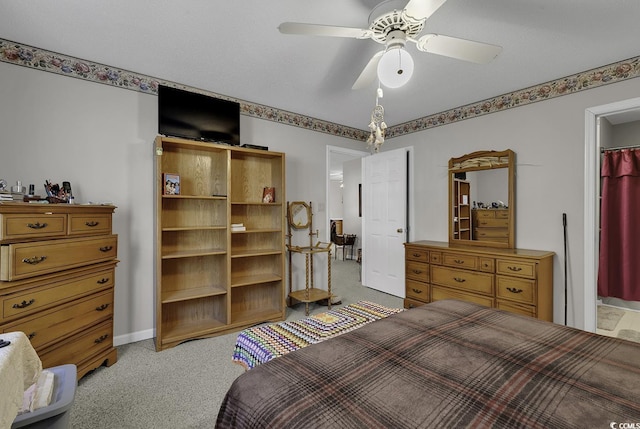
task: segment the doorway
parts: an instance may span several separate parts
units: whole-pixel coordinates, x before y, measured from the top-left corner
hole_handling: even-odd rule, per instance
[[[333,146],[327,146],[326,157],[327,172],[326,183],[326,215],[325,220],[326,242],[331,241],[331,221],[339,220],[342,229],[341,233],[355,234],[357,237],[361,237],[362,224],[359,215],[358,199],[359,185],[361,181],[360,159],[370,154],[367,152],[354,150]],[[345,172],[345,164],[352,167]]]
[[[585,111],[585,160],[584,253],[584,329],[591,332],[596,332],[597,320],[597,282],[599,255],[600,196],[600,148],[609,145],[602,141],[605,138],[602,119],[606,119],[608,123],[618,124],[636,121],[640,121],[640,98],[636,98],[591,108]]]

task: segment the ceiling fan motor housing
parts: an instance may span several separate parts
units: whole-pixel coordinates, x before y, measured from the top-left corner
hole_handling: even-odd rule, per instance
[[[388,0],[380,4],[374,8],[369,17],[369,28],[373,33],[371,39],[381,44],[387,44],[389,40],[398,38],[398,32],[402,33],[404,41],[409,37],[413,37],[420,33],[424,26],[425,20],[417,21],[406,19],[403,13],[403,8],[405,1]]]

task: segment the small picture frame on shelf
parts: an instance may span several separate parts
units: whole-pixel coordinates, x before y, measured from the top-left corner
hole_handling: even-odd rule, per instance
[[[262,199],[263,203],[271,203],[275,202],[275,188],[273,187],[264,187],[263,190],[263,197]]]
[[[180,176],[176,174],[170,173],[163,173],[163,195],[180,195]]]

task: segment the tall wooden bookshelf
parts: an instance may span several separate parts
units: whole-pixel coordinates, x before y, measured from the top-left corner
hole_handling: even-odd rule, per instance
[[[455,179],[453,181],[453,195],[455,196],[452,209],[453,217],[453,240],[472,240],[471,210],[470,197],[470,182],[465,180]]]
[[[214,336],[245,328],[256,323],[285,320],[284,244],[285,228],[285,157],[283,153],[242,148],[167,137],[157,137],[155,141],[156,165],[156,350],[160,351],[192,339]],[[163,193],[165,173],[179,176],[179,195]],[[263,203],[264,187],[275,187],[276,202]],[[231,224],[243,224],[245,230],[237,231]]]

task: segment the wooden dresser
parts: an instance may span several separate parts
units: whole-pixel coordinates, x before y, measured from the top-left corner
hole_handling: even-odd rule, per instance
[[[29,338],[45,368],[72,363],[78,367],[78,378],[105,363],[109,366],[117,361],[117,352],[113,345],[113,307],[114,279],[117,251],[117,236],[112,234],[112,220],[113,206],[52,204],[0,203],[0,332],[23,331]]]
[[[406,297],[404,307],[409,308],[433,301],[452,298],[473,302],[553,322],[553,252],[532,250],[450,246],[447,242],[424,241],[405,243]]]
[[[473,235],[474,239],[479,241],[508,242],[509,236],[509,211],[506,209],[472,209]]]

